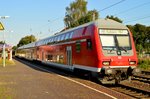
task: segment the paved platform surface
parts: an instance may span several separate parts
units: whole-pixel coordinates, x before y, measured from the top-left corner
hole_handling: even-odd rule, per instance
[[[78,84],[74,82],[63,78],[52,72],[46,72],[35,69],[28,66],[15,60],[15,65],[9,66],[4,67],[0,66],[0,99],[111,99],[116,97],[114,96],[109,96],[105,94],[101,93],[98,92],[90,89],[81,84]]]

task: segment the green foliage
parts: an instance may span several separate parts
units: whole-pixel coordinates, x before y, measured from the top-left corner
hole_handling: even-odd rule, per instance
[[[4,44],[4,42],[2,41],[0,41],[0,44]]]
[[[148,70],[146,69],[150,69],[150,59],[143,59],[145,60],[140,59],[138,64],[140,68]]]
[[[10,60],[6,59],[5,62],[6,65],[14,65],[16,63],[12,60]],[[1,60],[0,58],[0,66],[2,66],[3,62],[2,58]]]
[[[15,51],[17,48],[17,46],[13,46],[12,49]]]
[[[4,86],[5,85],[2,86],[1,84],[0,91],[0,99],[13,99],[11,95],[7,93],[10,93],[10,89]]]
[[[17,45],[17,47],[18,47],[28,44],[32,42],[35,42],[36,40],[35,36],[33,35],[29,35],[31,36],[26,36],[22,38],[21,39]]]
[[[131,25],[127,25],[131,32],[132,32],[135,44],[136,44],[136,48],[139,53],[140,54],[144,52],[145,52],[149,53],[150,51],[150,27],[144,26],[146,25],[137,24],[133,26]]]
[[[83,0],[75,0],[74,2],[70,3],[69,7],[66,7],[66,14],[64,20],[66,27],[69,28],[75,27],[91,21],[97,19],[98,19],[99,16],[98,11],[95,10],[87,11],[87,1]]]
[[[123,21],[117,17],[115,17],[111,15],[112,16],[107,15],[106,18],[111,19],[120,23],[124,22]]]

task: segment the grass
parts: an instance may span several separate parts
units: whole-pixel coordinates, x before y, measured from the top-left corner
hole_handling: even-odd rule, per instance
[[[139,60],[138,64],[141,69],[150,70],[150,59],[139,59]]]
[[[14,65],[15,64],[13,60],[7,60],[6,58],[5,63],[7,65]],[[0,66],[3,64],[3,60],[1,58],[0,61]]]
[[[0,99],[12,99],[12,97],[9,93],[11,92],[9,92],[10,90],[8,88],[0,87]]]

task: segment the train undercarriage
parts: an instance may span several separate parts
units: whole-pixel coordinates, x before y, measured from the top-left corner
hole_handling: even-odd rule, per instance
[[[132,75],[140,73],[140,69],[139,68],[135,68],[130,67],[126,68],[119,68],[115,69],[115,68],[112,69],[108,68],[110,69],[103,68],[99,74],[98,80],[103,84],[119,84],[120,82],[127,81],[125,80],[131,81],[131,79]]]

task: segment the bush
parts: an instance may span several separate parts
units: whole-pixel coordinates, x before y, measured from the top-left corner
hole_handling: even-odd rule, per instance
[[[140,68],[145,69],[150,69],[150,59],[139,59],[139,63],[138,64]]]

